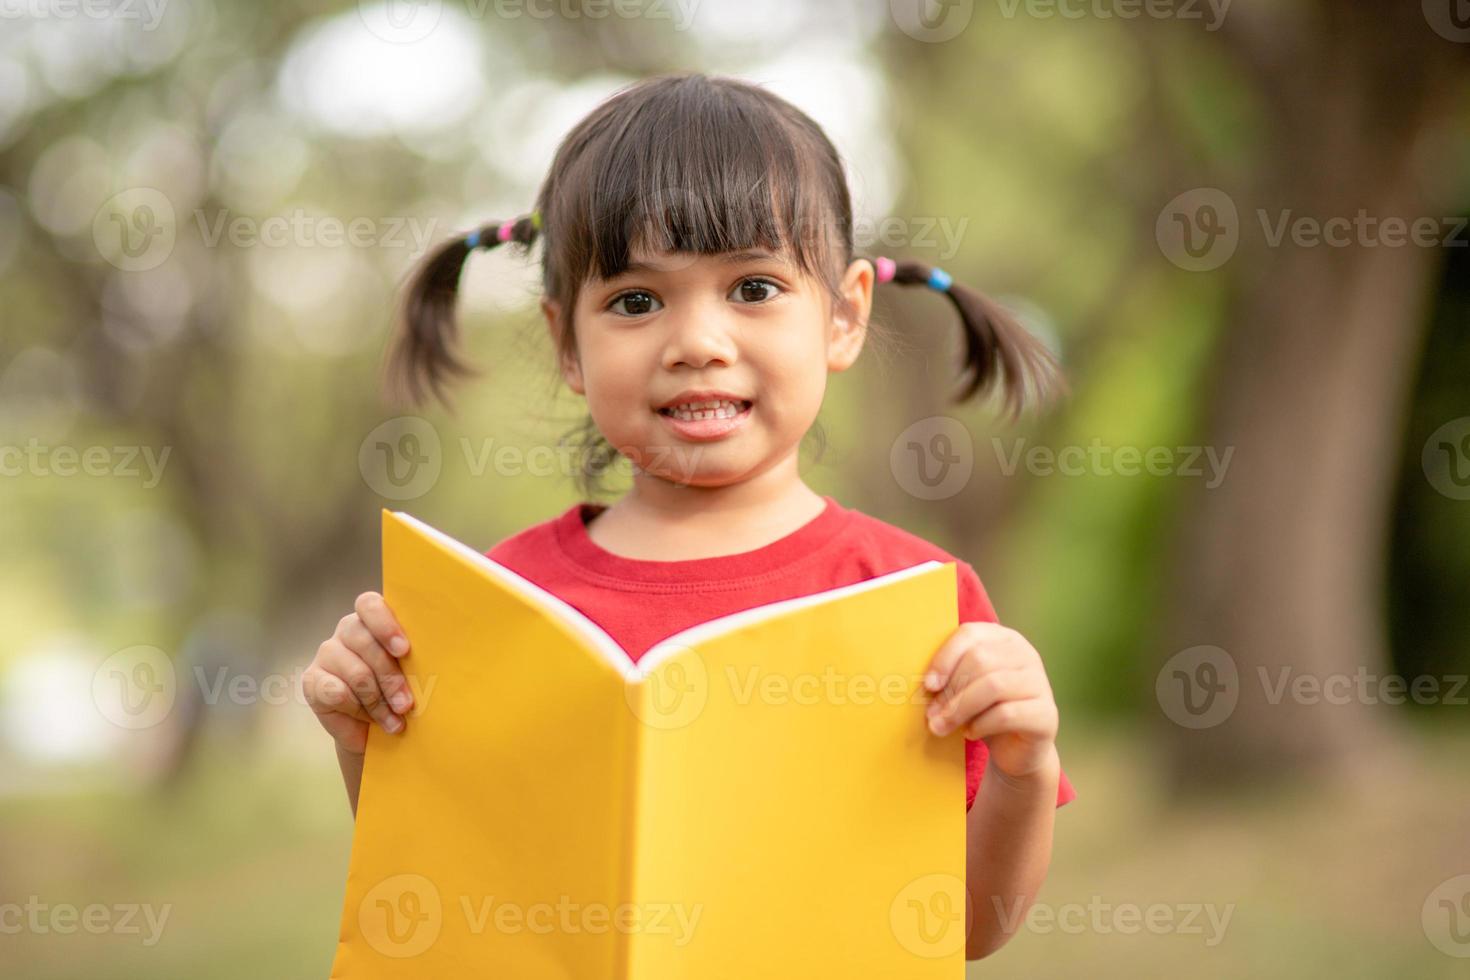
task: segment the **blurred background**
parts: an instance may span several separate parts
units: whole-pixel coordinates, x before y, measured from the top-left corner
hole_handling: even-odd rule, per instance
[[[1055,858],[1035,911],[1008,946],[968,970],[984,976],[1454,977],[1470,969],[1470,629],[1470,15],[1459,0],[1374,4],[1335,0],[621,0],[394,0],[390,3],[25,0],[0,7],[0,893],[0,961],[11,978],[324,977],[334,954],[352,826],[332,747],[300,697],[299,674],[359,591],[378,588],[378,509],[403,508],[482,549],[578,500],[558,440],[583,414],[553,373],[532,262],[492,251],[468,262],[459,310],[481,378],[458,388],[457,412],[392,405],[379,394],[380,365],[398,281],[427,246],[482,222],[526,213],[560,136],[601,99],[644,74],[681,68],[742,76],[786,96],[824,126],[848,162],[861,254],[917,257],[1003,298],[1062,354],[1072,395],[1048,415],[1005,425],[990,405],[953,405],[958,330],[948,306],[924,290],[880,290],[877,314],[896,336],[832,382],[820,422],[828,445],[803,466],[817,490],[930,539],[976,565],[1003,620],[1029,636],[1045,659],[1061,710],[1060,753],[1080,797],[1058,813]]]

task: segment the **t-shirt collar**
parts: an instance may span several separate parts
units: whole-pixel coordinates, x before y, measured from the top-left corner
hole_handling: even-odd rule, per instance
[[[734,554],[678,561],[660,561],[628,558],[608,551],[592,541],[586,525],[587,520],[604,510],[607,505],[587,502],[574,504],[556,520],[556,540],[564,555],[577,567],[597,577],[635,583],[705,583],[729,586],[733,581],[771,574],[813,554],[833,539],[853,512],[828,495],[823,495],[826,505],[823,511],[800,527],[775,541],[758,548]]]

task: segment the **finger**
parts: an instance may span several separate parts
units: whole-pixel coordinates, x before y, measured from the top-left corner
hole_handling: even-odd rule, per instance
[[[1005,734],[1014,734],[1034,736],[1046,736],[1053,728],[1048,719],[1052,713],[1044,699],[1039,697],[999,700],[963,727],[964,737],[974,740]]]
[[[969,649],[978,646],[993,645],[1000,637],[1005,628],[993,623],[968,622],[961,624],[944,642],[931,660],[924,682],[925,688],[931,692],[938,692],[948,684],[956,667]]]
[[[303,692],[314,713],[325,722],[326,716],[338,714],[359,723],[368,721],[370,717],[358,702],[345,681],[318,664],[307,670],[303,676]]]
[[[378,722],[387,732],[394,733],[403,729],[403,720],[391,710],[372,670],[359,656],[343,647],[336,647],[339,652],[324,659],[322,663],[323,668],[346,684],[352,696],[369,717]]]
[[[405,714],[413,704],[412,692],[399,664],[380,644],[358,616],[354,615],[344,619],[343,623],[339,625],[338,638],[342,645],[368,665],[376,677],[379,689],[383,692],[392,710],[399,714]]]
[[[1016,669],[993,669],[973,679],[947,699],[935,701],[928,710],[929,724],[935,734],[943,735],[967,723],[999,702],[1030,696],[1024,672]],[[963,663],[956,673],[956,679],[965,672],[967,666]]]
[[[355,611],[380,645],[394,656],[401,657],[407,654],[410,648],[408,639],[380,593],[366,592],[358,596],[355,606]]]

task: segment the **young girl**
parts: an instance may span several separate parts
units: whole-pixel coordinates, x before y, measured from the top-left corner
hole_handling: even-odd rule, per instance
[[[564,380],[590,408],[579,488],[588,493],[608,461],[625,456],[632,464],[633,487],[611,506],[586,501],[498,543],[488,555],[584,612],[636,659],[661,639],[700,622],[762,604],[848,585],[932,559],[957,562],[960,626],[935,654],[926,680],[932,736],[966,739],[968,827],[967,884],[974,905],[966,958],[981,958],[1005,942],[1033,900],[1049,865],[1055,807],[1075,797],[1055,750],[1059,716],[1040,656],[1021,635],[1000,625],[973,567],[924,540],[812,491],[798,471],[798,447],[819,414],[828,374],[851,367],[863,346],[875,283],[928,285],[952,301],[965,332],[967,383],[960,399],[1000,387],[1013,411],[1057,380],[1049,354],[1002,310],[938,269],[912,261],[854,258],[850,197],[839,156],[819,126],[793,106],[757,87],[731,79],[682,74],[651,78],[621,91],[594,110],[563,140],[530,215],[484,226],[426,255],[410,284],[389,366],[413,396],[442,395],[445,381],[471,372],[457,353],[454,308],[461,266],[474,249],[543,243],[543,308]],[[308,700],[333,739],[354,812],[369,723],[400,733],[413,700],[398,663],[412,648],[380,594],[368,592],[321,646],[303,681]]]

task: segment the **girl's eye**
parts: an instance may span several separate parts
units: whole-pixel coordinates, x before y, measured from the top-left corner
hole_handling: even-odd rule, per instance
[[[627,316],[639,316],[653,311],[657,308],[658,302],[649,292],[639,290],[635,290],[619,295],[609,305],[609,309]],[[616,309],[620,303],[625,305],[622,310]]]
[[[759,303],[771,299],[780,292],[780,287],[775,283],[768,280],[755,278],[748,278],[741,281],[735,290],[739,295],[742,301],[748,303]]]

